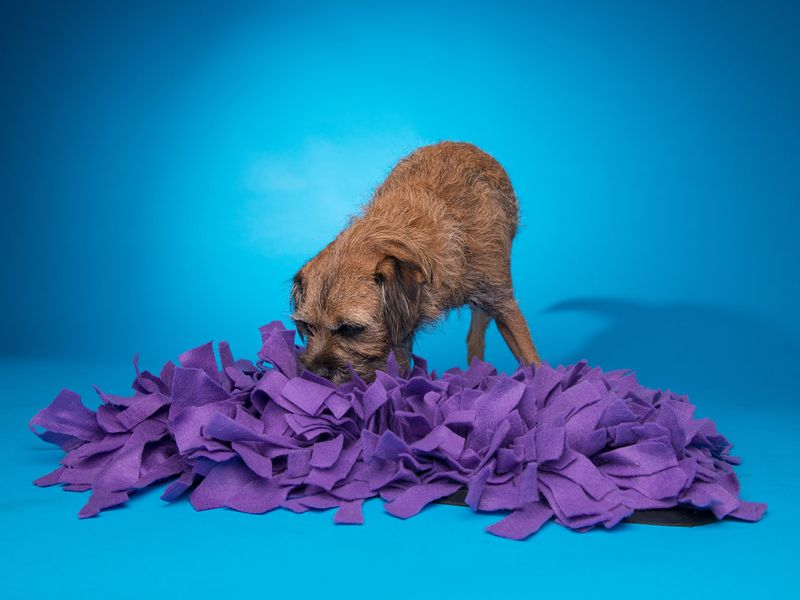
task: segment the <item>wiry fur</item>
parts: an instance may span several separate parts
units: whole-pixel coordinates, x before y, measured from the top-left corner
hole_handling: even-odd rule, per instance
[[[473,312],[467,341],[468,357],[483,358],[484,335],[491,318],[496,321],[500,331],[516,358],[528,363],[540,361],[514,297],[510,269],[510,250],[518,225],[518,204],[507,174],[498,162],[475,146],[466,143],[444,142],[420,148],[398,163],[362,211],[329,245],[300,269],[294,280],[292,292],[292,316],[308,343],[301,360],[310,369],[339,382],[348,378],[348,362],[364,378],[372,379],[375,369],[384,367],[389,353],[393,350],[401,363],[409,363],[414,333],[421,327],[434,322],[450,309],[469,304]]]

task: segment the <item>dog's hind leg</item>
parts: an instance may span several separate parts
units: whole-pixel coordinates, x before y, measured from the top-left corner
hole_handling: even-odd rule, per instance
[[[473,356],[484,361],[485,343],[485,334],[491,319],[488,313],[477,307],[471,307],[471,320],[467,338],[467,361],[468,365],[472,362]]]
[[[493,313],[498,329],[515,357],[526,365],[532,363],[538,366],[542,362],[532,340],[527,323],[518,306],[517,302],[512,298],[495,308]]]

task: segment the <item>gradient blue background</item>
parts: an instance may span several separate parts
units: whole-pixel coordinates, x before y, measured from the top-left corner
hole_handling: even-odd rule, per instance
[[[73,593],[82,597],[231,597],[250,593],[337,596],[504,597],[599,595],[798,597],[798,376],[800,308],[800,5],[793,2],[668,2],[473,3],[193,3],[4,2],[0,11],[0,249],[0,438],[5,461],[0,502],[0,576],[5,598]],[[543,357],[555,364],[586,358],[605,368],[635,368],[644,384],[687,393],[737,446],[744,497],[771,504],[766,520],[754,525],[731,522],[695,529],[631,526],[579,535],[551,525],[522,545],[482,533],[495,518],[440,505],[405,523],[383,514],[379,503],[368,503],[364,528],[333,526],[330,513],[297,516],[282,511],[258,518],[223,510],[197,514],[185,502],[165,506],[154,491],[88,522],[74,517],[86,496],[31,486],[60,456],[28,433],[25,422],[64,386],[77,390],[94,407],[90,383],[121,394],[130,384],[134,352],[150,368],[207,339],[227,339],[240,356],[258,351],[258,325],[287,315],[288,278],[336,233],[398,159],[417,146],[445,139],[473,141],[506,166],[520,198],[523,223],[511,261],[519,300]],[[418,349],[439,370],[464,362],[467,317],[456,314],[419,340]],[[492,327],[487,357],[505,371],[514,360]]]

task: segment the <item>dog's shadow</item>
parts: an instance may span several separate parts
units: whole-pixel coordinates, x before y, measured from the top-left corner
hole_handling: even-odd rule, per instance
[[[790,333],[765,318],[732,309],[715,306],[689,303],[647,305],[620,299],[596,298],[577,298],[560,302],[547,309],[548,313],[588,313],[602,318],[605,324],[599,332],[589,337],[564,356],[547,357],[551,362],[572,363],[583,358],[607,370],[621,368],[635,370],[642,384],[652,387],[669,388],[679,393],[706,394],[734,404],[751,404],[763,409],[796,398],[800,343]]]

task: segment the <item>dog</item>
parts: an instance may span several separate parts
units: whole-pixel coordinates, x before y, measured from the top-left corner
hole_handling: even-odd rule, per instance
[[[293,277],[290,298],[291,317],[305,346],[298,358],[305,368],[338,384],[350,379],[353,371],[366,381],[373,381],[376,369],[384,369],[392,351],[401,367],[410,368],[414,333],[438,320],[451,309],[468,305],[472,313],[467,339],[467,361],[484,358],[486,328],[493,319],[513,355],[524,364],[541,364],[527,324],[514,297],[510,267],[510,253],[519,218],[518,203],[507,173],[497,161],[471,143],[443,142],[420,148],[399,161],[362,210],[333,241],[308,262]]]

